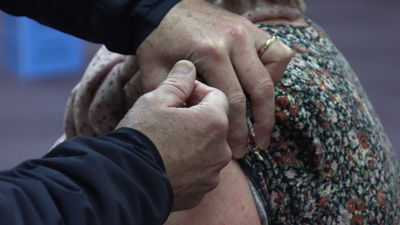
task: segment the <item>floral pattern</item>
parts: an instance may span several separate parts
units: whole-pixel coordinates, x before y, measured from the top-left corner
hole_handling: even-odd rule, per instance
[[[275,87],[276,103],[276,123],[272,136],[271,143],[267,151],[249,151],[245,158],[240,162],[243,169],[264,199],[265,207],[269,210],[270,224],[400,224],[400,168],[399,163],[378,117],[373,108],[357,77],[342,54],[338,51],[324,31],[312,21],[308,19],[309,26],[274,24],[258,24],[259,28],[277,37],[293,49],[294,55],[283,77]],[[249,144],[254,148],[254,138],[249,138]],[[248,114],[251,118],[251,111],[248,106]]]

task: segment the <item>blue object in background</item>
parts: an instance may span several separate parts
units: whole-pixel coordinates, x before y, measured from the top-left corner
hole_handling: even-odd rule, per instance
[[[2,28],[2,66],[11,74],[18,77],[21,80],[27,81],[57,77],[70,74],[76,72],[81,71],[84,61],[83,41],[79,39],[45,26],[25,17],[15,17],[3,14],[2,19],[3,24]]]

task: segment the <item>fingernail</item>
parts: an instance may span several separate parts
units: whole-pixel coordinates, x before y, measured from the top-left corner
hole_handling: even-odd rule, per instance
[[[270,144],[270,136],[268,135],[264,136],[258,143],[258,144],[261,150],[266,150]]]
[[[237,146],[236,150],[233,154],[233,158],[235,159],[239,159],[243,158],[246,154],[248,149],[247,148],[247,144],[244,144]]]
[[[175,65],[172,69],[170,73],[170,75],[189,75],[192,70],[193,70],[193,66],[190,62],[186,61],[179,61],[179,62],[175,64]]]

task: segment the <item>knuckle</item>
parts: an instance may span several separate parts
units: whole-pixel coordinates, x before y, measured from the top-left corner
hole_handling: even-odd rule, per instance
[[[265,96],[269,97],[274,95],[274,84],[272,80],[270,79],[263,79],[259,81],[256,86],[253,90],[253,95],[260,96]]]
[[[214,179],[211,179],[209,185],[208,184],[208,189],[206,189],[206,192],[212,191],[214,189],[219,185],[220,181],[220,177],[218,176],[214,176]]]
[[[219,109],[218,109],[211,107],[205,114],[204,111],[200,114],[199,113],[198,122],[198,131],[201,132],[201,136],[208,137],[211,142],[216,143],[222,143],[222,141],[226,140],[229,129],[229,122],[226,113],[221,113],[223,112]]]
[[[214,111],[214,114],[211,110],[210,113],[211,114],[209,118],[213,118],[210,122],[206,130],[209,133],[214,137],[220,139],[218,138],[226,139],[227,134],[229,129],[229,125],[227,116],[225,115],[217,115]]]
[[[254,38],[248,34],[253,34],[255,29],[253,25],[249,26],[249,22],[246,18],[244,21],[240,21],[236,24],[227,28],[226,31],[226,35],[229,39],[231,43],[238,47],[248,46],[249,42],[249,40],[251,40]]]
[[[217,150],[219,150],[218,154],[216,154],[214,158],[215,162],[214,163],[215,167],[218,171],[219,172],[229,164],[229,163],[232,159],[232,152],[230,148],[229,148],[227,144],[225,144],[225,147],[221,147]],[[218,178],[219,178],[219,176],[215,177]]]
[[[246,27],[245,27],[241,25],[236,25],[238,26],[231,26],[227,31],[229,37],[236,41],[244,41],[247,33],[246,32]]]
[[[216,40],[210,40],[201,42],[199,49],[199,51],[201,54],[202,55],[208,55],[206,56],[213,60],[218,61],[222,58],[226,51],[226,42],[225,44],[224,40],[218,39]]]
[[[232,157],[232,153],[228,147],[227,151],[223,152],[226,154],[222,155],[221,160],[221,166],[224,167],[229,164],[229,161],[230,163]]]
[[[152,102],[153,102],[155,97],[153,92],[149,92],[143,95],[135,102],[135,106],[137,107],[139,105],[146,105]]]
[[[229,129],[229,124],[227,116],[221,116],[221,120],[220,118],[216,124],[216,128],[217,127],[216,131],[219,136],[223,136],[225,140]]]
[[[290,48],[280,40],[277,41],[277,42],[279,49],[279,56],[280,56],[282,61],[284,61],[289,62],[291,59],[293,55],[293,50]]]
[[[169,78],[163,82],[162,85],[164,85],[168,87],[169,91],[173,93],[175,95],[180,99],[182,100],[186,100],[186,86],[184,81],[180,79],[176,78]]]
[[[229,96],[228,95],[229,106],[229,110],[235,112],[240,112],[245,109],[246,99],[246,97],[243,92],[235,92],[235,93]]]
[[[253,27],[252,23],[246,19],[242,18],[243,17],[238,17],[234,22],[230,21],[229,23],[224,23],[224,28],[221,35],[208,37],[208,38],[204,37],[198,44],[198,51],[202,53],[207,53],[207,57],[211,57],[212,59],[217,60],[226,53],[233,43],[237,46],[245,46],[247,40],[249,36],[248,33],[249,27]]]

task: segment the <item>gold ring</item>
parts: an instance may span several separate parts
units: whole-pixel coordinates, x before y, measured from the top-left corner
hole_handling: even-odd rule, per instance
[[[259,48],[258,53],[258,55],[261,59],[261,57],[272,44],[276,39],[277,38],[273,35]]]

